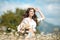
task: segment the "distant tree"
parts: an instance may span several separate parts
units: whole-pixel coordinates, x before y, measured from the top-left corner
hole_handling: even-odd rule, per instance
[[[15,16],[17,17],[18,23],[18,24],[22,21],[22,17],[25,11],[26,10],[24,10],[17,8],[16,9]]]
[[[22,15],[23,15],[25,10],[24,10],[17,8],[16,7],[16,12],[12,12],[11,10],[7,10],[7,12],[4,12],[3,16],[2,14],[2,24],[1,22],[0,26],[6,26],[12,29],[15,29],[16,31],[16,26],[18,26],[22,19]]]

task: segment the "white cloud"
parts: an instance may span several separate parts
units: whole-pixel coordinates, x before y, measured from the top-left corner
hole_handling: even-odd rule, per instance
[[[44,0],[47,2],[56,2],[54,3],[59,2],[60,2],[60,0]]]
[[[42,3],[42,1],[45,5],[46,2],[47,4],[50,3],[60,3],[60,0],[35,0],[36,3]]]
[[[21,8],[24,9],[31,7],[33,7],[33,5],[27,4],[22,4],[22,6],[20,5]]]
[[[53,6],[52,5],[48,5],[47,8],[50,12],[53,8]]]
[[[45,6],[47,14],[47,15],[56,16],[60,16],[60,5],[56,4],[50,4]]]
[[[56,10],[60,10],[60,5],[56,4],[48,4],[50,5],[46,5],[46,9],[49,11],[51,11],[54,10],[52,11]]]
[[[32,4],[31,4],[27,3],[29,4],[25,3],[26,4],[17,2],[16,3],[12,1],[13,2],[3,1],[5,2],[1,2],[0,5],[0,11],[1,13],[0,14],[4,14],[2,13],[5,12],[8,10],[12,10],[14,12],[16,8],[27,9],[29,7],[36,7]]]
[[[2,6],[0,10],[1,12],[9,10],[15,11],[15,8],[20,8],[25,9],[29,7],[33,7],[33,5],[27,4],[23,4],[11,3],[6,2],[2,5],[0,5],[1,6]]]

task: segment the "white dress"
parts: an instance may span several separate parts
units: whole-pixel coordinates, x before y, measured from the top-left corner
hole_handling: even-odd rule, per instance
[[[35,30],[36,32],[36,23],[32,18],[32,20],[28,17],[26,18],[24,18],[21,23],[22,24],[19,24],[17,28],[18,32],[20,31],[20,30],[23,26],[23,24],[29,24],[31,26],[28,28],[32,28],[34,32]],[[43,18],[37,18],[37,20],[38,22],[43,20]],[[29,38],[31,35],[31,33],[28,33]]]

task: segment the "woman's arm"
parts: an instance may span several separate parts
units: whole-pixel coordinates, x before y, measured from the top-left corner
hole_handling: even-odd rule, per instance
[[[45,18],[45,17],[41,10],[40,10],[36,8],[35,10],[40,13],[40,15],[43,21]]]
[[[45,19],[45,17],[41,10],[39,11],[37,12],[39,12],[42,19]]]

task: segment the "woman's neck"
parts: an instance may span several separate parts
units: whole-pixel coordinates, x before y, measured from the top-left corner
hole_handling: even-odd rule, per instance
[[[31,19],[33,18],[29,16],[30,20]]]

